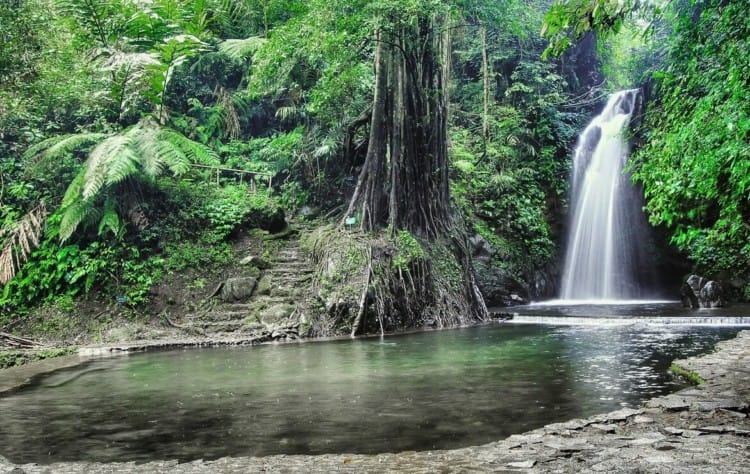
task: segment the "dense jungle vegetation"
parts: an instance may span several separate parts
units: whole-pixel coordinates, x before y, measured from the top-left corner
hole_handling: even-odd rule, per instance
[[[647,111],[633,139],[639,148],[630,168],[645,192],[650,219],[700,272],[729,283],[740,297],[750,298],[750,65],[745,0],[699,0],[672,2],[663,9],[631,2],[572,0],[554,3],[543,0],[326,0],[5,0],[0,5],[0,218],[2,222],[0,328],[9,328],[40,305],[70,310],[79,299],[95,299],[103,304],[148,305],[151,286],[188,268],[212,268],[232,261],[231,240],[255,227],[277,232],[281,216],[302,220],[314,215],[338,221],[354,215],[357,227],[407,248],[413,240],[447,242],[468,281],[473,272],[464,235],[479,234],[492,248],[490,264],[534,296],[553,296],[562,237],[571,149],[578,132],[613,89],[644,86]],[[416,276],[441,269],[415,250],[404,269]],[[470,313],[486,311],[470,283],[456,291]],[[412,305],[431,295],[416,287]]]

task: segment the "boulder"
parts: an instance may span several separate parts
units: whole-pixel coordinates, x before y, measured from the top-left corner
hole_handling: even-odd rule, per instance
[[[494,266],[477,261],[475,267],[477,279],[477,283],[488,307],[500,307],[521,305],[529,303],[529,295],[527,289],[506,270],[502,268]]]
[[[708,281],[701,289],[699,295],[699,300],[702,307],[707,308],[724,307],[723,294],[723,290],[720,284],[715,281]]]
[[[221,290],[221,299],[226,302],[233,302],[250,298],[255,290],[257,283],[256,278],[250,277],[241,277],[237,278],[229,278],[224,283]]]
[[[489,264],[493,253],[491,246],[488,241],[479,234],[476,234],[469,239],[469,242],[473,259],[482,263]]]
[[[685,281],[680,289],[680,294],[683,306],[691,308],[711,308],[724,306],[724,300],[723,289],[718,282],[704,278],[695,274],[691,274]]]

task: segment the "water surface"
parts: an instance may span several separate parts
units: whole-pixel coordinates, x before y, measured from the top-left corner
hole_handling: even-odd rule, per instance
[[[172,458],[184,461],[243,455],[342,453],[367,453],[454,448],[488,442],[554,422],[639,405],[642,400],[677,388],[666,372],[672,359],[709,351],[717,341],[734,336],[737,330],[714,328],[556,327],[529,325],[498,326],[423,333],[389,338],[294,345],[173,351],[97,360],[44,377],[37,384],[0,399],[0,454],[16,462],[52,462],[69,460],[112,461],[141,461]]]

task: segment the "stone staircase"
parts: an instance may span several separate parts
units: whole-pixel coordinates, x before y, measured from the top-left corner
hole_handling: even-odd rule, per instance
[[[277,249],[269,263],[261,259],[242,259],[253,262],[243,266],[242,274],[254,274],[237,279],[250,286],[238,291],[226,288],[232,279],[226,280],[198,310],[185,316],[179,327],[193,336],[202,336],[212,339],[241,339],[248,343],[257,343],[275,340],[284,341],[299,339],[309,318],[313,298],[311,287],[314,271],[312,265],[301,250],[297,231],[288,234],[286,240],[274,240]]]

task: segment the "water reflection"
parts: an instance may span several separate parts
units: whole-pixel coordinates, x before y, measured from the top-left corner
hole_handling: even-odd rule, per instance
[[[675,389],[665,370],[672,359],[710,350],[717,341],[736,334],[732,329],[549,327],[528,325],[478,328],[417,334],[380,340],[363,340],[273,347],[196,350],[148,354],[97,361],[47,377],[38,384],[0,400],[0,453],[16,462],[47,462],[81,459],[103,461],[175,458],[183,460],[208,459],[229,455],[348,452],[363,453],[450,448],[484,443],[549,423],[639,404],[643,399]]]

